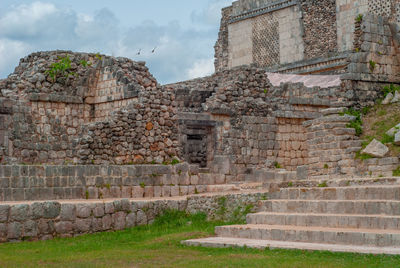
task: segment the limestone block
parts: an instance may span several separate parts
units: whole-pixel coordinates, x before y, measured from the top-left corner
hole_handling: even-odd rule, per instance
[[[43,205],[44,212],[43,216],[45,217],[43,218],[51,219],[55,218],[59,216],[61,207],[60,203],[56,202],[45,202]]]
[[[76,210],[75,205],[71,204],[62,204],[61,207],[60,217],[62,221],[73,221],[76,217]]]
[[[72,222],[68,221],[60,221],[62,222],[57,222],[55,225],[55,229],[57,233],[61,234],[70,233],[73,231],[73,226]]]
[[[7,229],[7,237],[10,239],[17,239],[21,238],[22,230],[22,224],[18,222],[12,222],[8,224]]]
[[[8,205],[0,205],[0,222],[7,222],[9,210],[10,210],[10,206]]]
[[[381,158],[383,157],[389,152],[389,148],[380,142],[375,139],[362,151],[363,154],[367,154],[371,156]]]
[[[93,216],[96,217],[103,217],[105,213],[104,204],[96,204],[96,205],[93,211]]]
[[[77,204],[76,207],[76,213],[77,217],[82,218],[86,218],[90,217],[91,213],[91,209],[89,205],[90,204]]]
[[[400,132],[397,132],[395,135],[394,143],[397,145],[400,145]]]
[[[127,228],[134,227],[136,223],[136,214],[134,213],[129,213],[126,217],[126,226]]]
[[[141,210],[140,209],[137,213],[136,221],[137,225],[143,225],[147,224],[147,215]]]
[[[390,136],[394,136],[397,132],[400,132],[400,123],[398,124],[394,127],[387,131],[386,134]]]
[[[400,91],[396,91],[394,96],[392,100],[391,99],[391,103],[396,103],[400,101]]]
[[[114,229],[117,230],[121,230],[125,228],[126,224],[126,213],[122,211],[121,211],[112,215],[112,220],[114,225]]]
[[[90,218],[85,218],[87,219],[76,219],[74,226],[74,229],[79,232],[85,233],[90,231],[91,223],[92,222]]]
[[[23,204],[19,205],[16,205],[11,207],[10,212],[10,220],[13,221],[24,221],[30,217],[30,209],[29,205]]]
[[[392,100],[394,97],[395,96],[391,93],[389,93],[382,102],[383,105],[389,104]]]

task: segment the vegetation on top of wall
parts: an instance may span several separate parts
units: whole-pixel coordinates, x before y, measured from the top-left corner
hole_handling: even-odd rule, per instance
[[[71,61],[68,55],[64,57],[60,57],[58,61],[50,65],[50,69],[46,70],[45,74],[49,75],[53,82],[54,83],[56,82],[57,78],[62,77],[67,78],[72,75],[76,75],[75,73],[71,71]]]
[[[355,20],[357,23],[361,23],[363,19],[363,15],[361,14],[359,14],[355,19]]]

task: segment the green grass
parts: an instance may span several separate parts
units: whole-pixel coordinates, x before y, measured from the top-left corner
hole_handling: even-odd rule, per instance
[[[180,240],[207,236],[213,233],[214,227],[222,222],[206,222],[204,214],[186,215],[181,212],[169,212],[166,216],[160,217],[153,225],[133,228],[124,231],[87,235],[79,237],[40,242],[26,242],[0,245],[0,267],[142,267],[277,267],[281,268],[290,267],[321,267],[325,268],[342,267],[400,267],[400,256],[370,255],[322,252],[313,252],[297,250],[268,250],[238,249],[218,249],[194,247],[187,247],[180,244]]]
[[[393,176],[400,177],[400,166],[395,170],[393,170]]]

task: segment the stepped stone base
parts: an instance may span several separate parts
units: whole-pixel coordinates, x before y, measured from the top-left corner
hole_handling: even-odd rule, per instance
[[[326,244],[316,243],[306,243],[302,242],[262,240],[256,239],[250,239],[222,237],[212,237],[206,238],[182,241],[182,244],[189,246],[196,246],[220,248],[245,247],[259,249],[295,249],[304,250],[321,251],[342,252],[370,254],[377,254],[400,255],[400,248],[392,247],[381,247],[365,246],[343,245]]]
[[[299,181],[295,183],[277,183],[278,189],[268,195],[271,199],[259,201],[258,206],[258,212],[248,214],[246,218],[247,224],[241,225],[218,226],[214,229],[217,237],[213,238],[184,241],[184,245],[198,245],[216,247],[244,246],[258,248],[273,248],[300,249],[383,254],[400,254],[400,188],[397,178],[367,179],[360,178],[348,180],[326,181],[315,186],[318,181]]]

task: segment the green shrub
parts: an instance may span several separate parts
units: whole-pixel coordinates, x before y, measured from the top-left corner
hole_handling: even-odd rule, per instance
[[[328,185],[326,181],[323,182],[319,184],[318,183],[318,187],[323,188],[328,187]]]
[[[385,97],[390,93],[395,94],[395,92],[400,90],[400,86],[392,84],[389,85],[384,87],[383,88],[384,97]]]
[[[71,67],[71,61],[68,55],[65,57],[59,58],[59,61],[51,64],[49,69],[45,71],[45,74],[49,75],[53,82],[54,83],[56,82],[57,78],[58,78],[62,77],[67,78],[71,75],[75,75],[76,74],[70,71]]]
[[[355,21],[358,23],[362,22],[363,16],[364,15],[360,14],[356,17]]]
[[[352,128],[354,128],[357,136],[361,136],[363,132],[362,127],[363,122],[362,121],[362,115],[363,115],[367,114],[370,108],[368,107],[364,107],[361,111],[351,108],[350,108],[343,113],[342,115],[346,114],[348,115],[355,116],[356,118],[356,119],[348,124],[347,127]]]
[[[172,158],[171,165],[175,165],[180,163],[180,161],[178,159],[174,158],[173,160]]]

